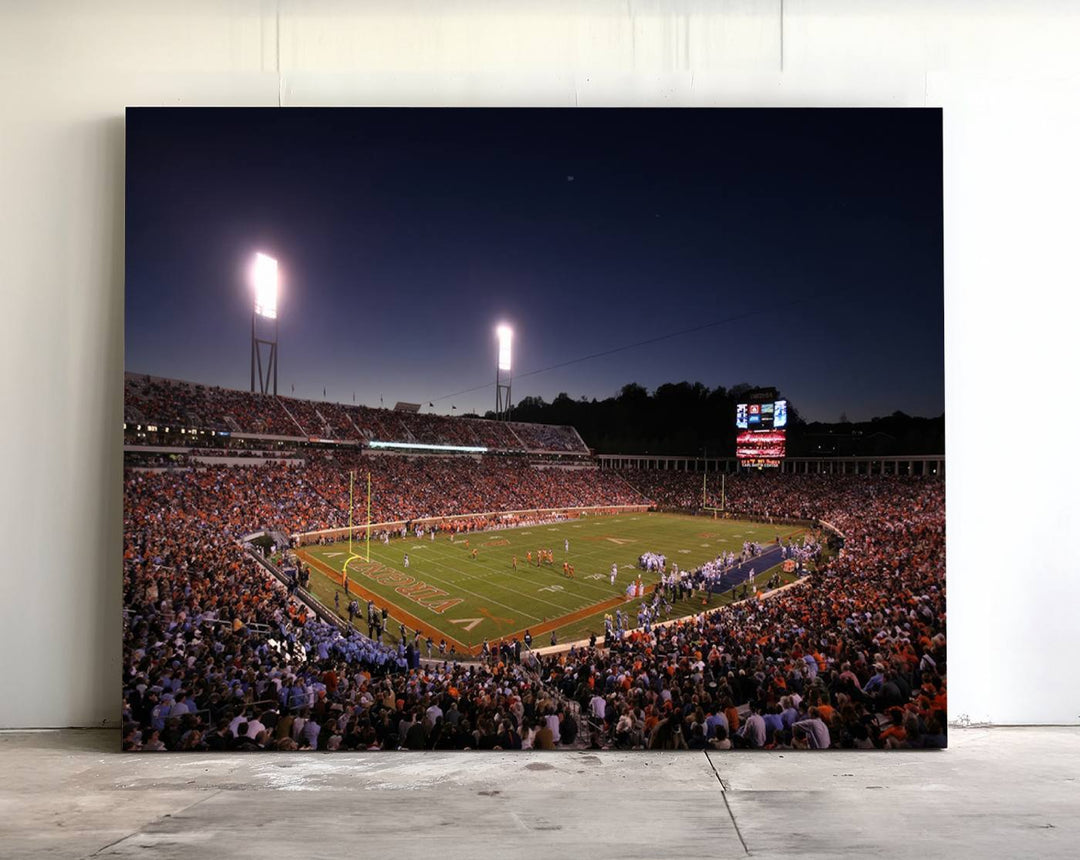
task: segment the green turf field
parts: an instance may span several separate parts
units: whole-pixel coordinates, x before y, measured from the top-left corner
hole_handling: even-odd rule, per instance
[[[312,569],[310,591],[331,608],[337,591],[342,615],[348,603],[340,583],[341,571],[347,567],[354,597],[361,588],[361,605],[371,595],[378,606],[388,606],[391,620],[383,641],[396,641],[399,623],[455,645],[459,654],[476,651],[483,641],[532,632],[533,648],[548,645],[553,628],[561,642],[603,634],[603,614],[636,605],[623,603],[626,586],[640,574],[647,587],[659,577],[636,570],[638,557],[645,552],[660,552],[682,569],[691,569],[727,550],[738,553],[747,539],[765,544],[802,532],[797,528],[669,514],[635,513],[612,516],[601,516],[457,536],[452,543],[448,537],[394,539],[388,545],[372,540],[368,562],[365,541],[354,539],[352,557],[347,542],[302,548],[301,557]],[[671,617],[701,611],[700,601],[687,599],[676,606]],[[537,549],[551,549],[555,564],[536,565]],[[563,561],[575,566],[575,578],[564,576]],[[614,587],[609,583],[612,562],[620,568]],[[713,595],[711,607],[730,600],[729,595]],[[767,570],[757,571],[758,581],[769,578]],[[411,565],[403,566],[406,552]]]

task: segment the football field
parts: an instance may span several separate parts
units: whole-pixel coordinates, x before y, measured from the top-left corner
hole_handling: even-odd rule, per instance
[[[740,553],[745,540],[767,545],[804,533],[800,528],[670,514],[634,513],[610,516],[598,516],[466,535],[395,539],[385,543],[354,538],[351,554],[347,542],[305,546],[298,555],[312,570],[310,590],[331,609],[337,592],[340,615],[345,616],[349,599],[358,598],[362,606],[369,599],[390,612],[384,642],[397,640],[401,623],[410,635],[417,629],[437,643],[443,638],[460,655],[479,653],[481,642],[532,633],[534,648],[549,645],[553,630],[561,643],[604,633],[603,616],[619,607],[635,616],[640,601],[626,601],[626,587],[640,576],[647,589],[660,575],[638,570],[638,558],[645,552],[661,553],[682,569],[692,569],[726,551]],[[697,597],[677,603],[671,618],[702,611],[701,600]],[[763,583],[779,559],[774,553],[755,570],[755,581]],[[711,608],[731,600],[731,591],[711,596]],[[553,563],[536,563],[540,550],[551,550]],[[619,567],[614,586],[610,580],[612,563]],[[564,574],[564,562],[574,566],[573,578]],[[343,571],[348,576],[349,596],[345,595]],[[366,623],[358,619],[356,626],[367,633]]]

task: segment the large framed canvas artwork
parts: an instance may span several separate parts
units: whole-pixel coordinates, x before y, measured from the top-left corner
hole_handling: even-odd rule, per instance
[[[128,109],[127,119],[123,590],[123,749],[148,751],[415,750],[790,750],[943,748],[946,744],[946,657],[942,120],[940,110],[706,109]]]

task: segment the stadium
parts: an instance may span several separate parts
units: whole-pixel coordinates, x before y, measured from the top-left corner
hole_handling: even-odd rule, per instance
[[[597,454],[573,427],[420,413],[413,408],[381,409],[245,392],[129,373],[125,380],[124,707],[125,747],[152,749],[904,748],[945,745],[944,460],[919,456],[761,459],[760,449],[737,459]]]

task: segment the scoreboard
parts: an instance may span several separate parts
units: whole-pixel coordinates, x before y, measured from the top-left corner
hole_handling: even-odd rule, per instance
[[[779,466],[786,454],[786,430],[788,419],[788,405],[786,400],[774,400],[769,402],[751,403],[741,403],[736,405],[736,427],[739,432],[736,439],[736,457],[742,465],[755,468],[774,468]]]

